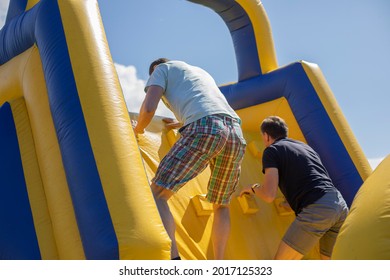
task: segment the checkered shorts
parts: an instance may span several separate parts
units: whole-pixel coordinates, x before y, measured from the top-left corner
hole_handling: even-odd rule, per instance
[[[241,170],[241,164],[245,151],[246,143],[243,137],[239,121],[225,115],[219,114],[204,117],[182,128],[180,138],[160,163],[154,179],[152,181],[157,185],[176,192],[185,184],[199,174],[210,164],[211,174],[208,185],[208,192],[206,198],[209,202],[216,204],[226,205],[230,203],[231,196],[237,187]]]

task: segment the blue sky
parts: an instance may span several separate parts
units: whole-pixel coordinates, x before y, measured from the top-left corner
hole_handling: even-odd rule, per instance
[[[323,1],[301,0],[262,0],[263,4],[270,20],[278,63],[282,66],[300,60],[305,60],[319,65],[360,145],[373,166],[390,153],[390,91],[388,87],[390,58],[390,0],[333,0]],[[233,45],[227,28],[221,18],[210,9],[184,0],[98,0],[105,29],[112,56],[117,68],[129,110],[137,112],[144,95],[142,89],[148,77],[147,69],[151,61],[159,57],[183,60],[202,67],[212,74],[218,84],[237,81],[237,72]],[[0,26],[2,26],[9,0],[0,0]],[[164,115],[170,114],[162,105],[157,114]]]
[[[389,78],[390,52],[390,1],[386,0],[365,1],[361,0],[350,1],[338,0],[319,1],[303,0],[262,0],[271,24],[278,62],[280,66],[301,60],[317,63],[322,70],[343,112],[366,156],[372,160],[385,157],[390,151],[390,91],[387,82]],[[98,0],[113,58],[116,63],[135,67],[137,79],[144,80],[148,79],[147,70],[150,61],[158,57],[165,57],[184,60],[202,67],[209,71],[219,84],[237,81],[237,72],[233,45],[227,28],[221,18],[208,8],[182,0],[145,0],[139,1],[117,0]]]

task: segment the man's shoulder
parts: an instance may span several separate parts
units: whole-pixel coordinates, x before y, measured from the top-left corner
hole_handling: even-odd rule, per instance
[[[162,64],[159,65],[165,65],[165,67],[184,67],[189,65],[186,62],[178,60],[171,60]]]
[[[166,73],[166,75],[169,73],[175,73],[173,74],[183,73],[187,70],[191,69],[192,66],[188,64],[185,62],[177,60],[172,60],[158,65],[155,70],[156,71]]]
[[[301,151],[309,149],[312,149],[307,144],[301,141],[295,139],[289,138],[283,138],[278,140],[271,145],[270,144],[269,148],[273,148],[274,150],[281,151],[295,151],[299,150]]]
[[[307,144],[299,140],[286,137],[284,138],[282,138],[276,141],[276,142],[273,144],[277,146],[278,145],[282,146],[285,145],[294,145],[307,146]]]

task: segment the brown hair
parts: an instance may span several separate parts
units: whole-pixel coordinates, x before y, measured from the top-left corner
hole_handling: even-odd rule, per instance
[[[165,58],[160,58],[155,60],[150,64],[149,71],[149,75],[151,75],[153,73],[154,67],[158,65],[169,61],[169,59]]]
[[[261,127],[261,131],[262,133],[266,133],[274,139],[276,140],[277,139],[287,137],[288,133],[288,127],[285,121],[281,118],[277,116],[270,116],[266,118],[262,121]]]

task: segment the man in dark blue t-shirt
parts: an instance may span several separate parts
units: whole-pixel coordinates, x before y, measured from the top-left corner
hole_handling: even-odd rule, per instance
[[[334,186],[326,169],[323,165],[318,154],[309,146],[302,142],[287,138],[288,128],[284,120],[276,116],[267,117],[262,123],[261,130],[265,147],[262,160],[263,164],[264,185],[256,184],[245,187],[240,194],[253,194],[268,202],[272,202],[276,196],[278,186],[296,215],[295,219],[285,234],[275,255],[275,259],[300,259],[312,249],[319,240],[320,244],[321,259],[330,259],[337,235],[348,213],[348,208],[341,194]]]

